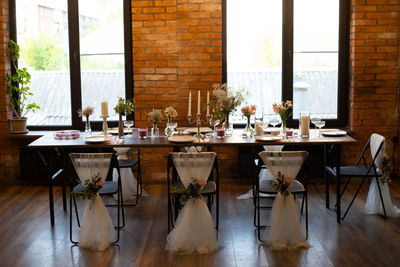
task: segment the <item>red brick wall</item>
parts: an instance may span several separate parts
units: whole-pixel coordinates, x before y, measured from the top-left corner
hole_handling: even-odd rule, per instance
[[[347,158],[353,160],[359,154],[364,144],[372,133],[378,133],[384,135],[387,141],[387,150],[390,154],[393,148],[390,141],[393,136],[399,136],[399,91],[400,43],[400,0],[352,0],[350,34],[350,90],[349,94],[350,106],[349,126],[354,132],[355,137],[360,140],[360,144],[352,147],[347,154]],[[397,147],[396,159],[399,160],[399,147]],[[397,174],[399,169],[397,164]]]
[[[179,126],[186,125],[185,118],[189,90],[195,96],[199,88],[203,99],[213,83],[222,81],[222,37],[221,0],[132,0],[134,92],[137,103],[136,126],[150,126],[145,114],[153,108],[164,108],[170,105],[175,106],[179,113]],[[388,139],[399,134],[399,49],[400,35],[399,12],[400,0],[352,0],[351,15],[350,58],[349,125],[360,144],[345,148],[344,157],[346,162],[354,162],[354,156],[359,154],[362,146],[372,132],[382,133]],[[3,138],[8,132],[4,81],[0,83],[0,182],[12,182],[18,174],[18,153],[15,146]],[[159,181],[164,179],[166,162],[165,155],[169,149],[146,149],[142,151],[144,180],[149,181]],[[0,0],[1,9],[0,76],[4,76],[9,67],[5,51],[8,40],[8,0]],[[221,161],[221,172],[226,179],[237,175],[237,153],[235,149],[219,149],[217,152]],[[196,97],[192,97],[192,113],[194,113]],[[393,150],[388,141],[389,146],[388,151]]]

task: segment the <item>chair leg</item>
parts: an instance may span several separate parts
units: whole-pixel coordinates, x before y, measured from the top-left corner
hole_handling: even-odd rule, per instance
[[[303,195],[301,207],[301,212],[300,214],[302,217],[304,205],[305,202],[306,192],[304,192]]]
[[[377,182],[379,192],[382,206],[383,207],[384,215],[385,220],[387,217],[384,203],[382,195],[380,186],[378,177],[375,177]]]
[[[78,242],[73,240],[72,233],[72,198],[73,198],[71,194],[70,199],[70,215],[69,222],[70,226],[69,224],[70,228],[69,226],[70,234],[70,239],[71,243],[74,243],[72,244],[77,245],[78,243]],[[76,209],[76,204],[75,206],[75,211]]]
[[[125,220],[124,207],[123,196],[122,192],[122,188],[120,185],[120,197],[121,205],[121,209],[123,224],[121,228],[124,228],[125,226]]]
[[[343,221],[346,216],[349,210],[358,194],[361,189],[362,186],[366,179],[366,177],[364,177],[358,188],[358,189],[355,194],[348,207],[342,218]]]
[[[305,197],[305,209],[306,225],[306,241],[308,238],[308,196],[307,189],[306,189],[304,197]],[[303,199],[304,201],[304,198]]]
[[[74,207],[76,215],[77,223],[80,228],[80,223],[79,216],[76,203],[76,200],[74,196],[72,196],[73,201],[74,203]],[[72,213],[72,210],[71,211]]]
[[[352,177],[349,177],[340,195],[340,199],[341,199],[350,182],[351,178]],[[335,205],[336,208],[337,204],[337,202]]]

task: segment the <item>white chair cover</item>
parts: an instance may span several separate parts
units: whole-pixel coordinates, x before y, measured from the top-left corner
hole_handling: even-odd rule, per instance
[[[217,236],[212,217],[203,199],[195,198],[187,201],[184,206],[177,219],[175,227],[167,238],[166,250],[185,254],[192,253],[210,253],[217,250]],[[211,172],[216,155],[214,152],[204,152],[200,153],[173,153],[172,156],[174,163],[180,178],[186,188],[193,181],[193,177],[197,179],[203,178],[207,180]]]
[[[306,240],[301,228],[300,215],[292,194],[286,197],[282,195],[278,192],[273,204],[270,221],[271,227],[270,231],[264,231],[263,235],[263,239],[268,241],[265,243],[273,250],[291,248],[295,249],[301,247],[309,247],[310,245]],[[297,175],[308,153],[304,151],[292,152],[270,152],[264,151],[259,154],[271,175],[276,180],[278,177],[278,172],[280,172],[286,177],[296,178]]]
[[[124,202],[126,202],[131,201],[136,199],[137,183],[137,181],[134,176],[131,168],[121,168],[120,171],[121,176],[121,180],[122,194]],[[128,158],[125,154],[131,149],[129,148],[116,148],[115,146],[114,150],[117,151],[118,155],[118,159],[123,160],[128,160]],[[118,181],[118,173],[116,169],[114,169],[113,172],[113,181]],[[142,188],[142,196],[148,196],[147,192],[145,192]],[[117,194],[115,194],[113,199],[117,200],[118,198]],[[140,189],[140,184],[139,186],[139,191]]]
[[[103,202],[98,194],[93,200],[86,200],[86,202],[79,233],[79,246],[82,247],[101,251],[107,248],[115,238],[115,232],[112,220]],[[83,186],[87,179],[91,179],[95,174],[99,174],[103,182],[104,182],[110,167],[112,153],[86,153],[74,154],[74,153],[70,155],[74,167]]]
[[[259,177],[259,182],[266,180],[273,180],[272,176],[270,174],[265,167],[260,170]],[[280,151],[282,150],[284,146],[282,145],[269,145],[271,146],[264,145],[263,147],[265,151]],[[253,189],[250,189],[249,191],[243,194],[236,197],[236,199],[248,199],[253,198]],[[266,196],[268,195],[262,194],[262,196]]]
[[[377,179],[373,178],[370,185],[365,207],[368,214],[379,214],[384,215],[383,208],[379,193],[379,189],[377,183]],[[385,142],[385,137],[375,133],[371,135],[370,144],[371,155],[373,159],[374,158],[382,142],[384,142],[375,160],[376,170],[379,174],[382,174],[382,168],[384,157],[386,143]],[[388,183],[382,183],[381,179],[378,178],[384,204],[387,217],[397,217],[400,211],[397,207],[393,205],[390,194],[389,189]]]

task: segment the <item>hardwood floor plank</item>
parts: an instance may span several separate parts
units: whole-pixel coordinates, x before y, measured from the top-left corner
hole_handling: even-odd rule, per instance
[[[166,187],[162,185],[153,185],[144,187],[150,196],[141,199],[138,207],[126,207],[126,227],[121,232],[119,246],[111,247],[103,252],[97,252],[73,246],[69,240],[69,215],[62,210],[61,188],[55,188],[55,208],[56,225],[52,229],[49,224],[47,187],[30,187],[16,186],[4,187],[0,194],[0,266],[130,266],[289,266],[397,266],[400,258],[400,218],[389,218],[385,220],[381,215],[368,215],[365,211],[365,202],[368,191],[368,184],[364,186],[345,220],[342,224],[336,223],[334,208],[325,209],[324,185],[309,185],[309,241],[312,248],[293,251],[272,251],[267,247],[260,246],[253,224],[253,209],[251,200],[239,200],[235,197],[248,191],[250,186],[226,184],[222,184],[220,200],[220,227],[217,253],[202,255],[176,255],[165,251],[167,232],[167,204]],[[400,207],[400,182],[394,181],[390,186],[394,204]],[[346,207],[358,185],[352,183],[343,198],[343,207]],[[331,186],[331,208],[335,202],[334,186]],[[112,217],[116,214],[116,208],[108,208]],[[84,202],[77,203],[82,213]],[[74,228],[74,236],[78,237],[78,229]],[[268,221],[265,213],[262,220]]]

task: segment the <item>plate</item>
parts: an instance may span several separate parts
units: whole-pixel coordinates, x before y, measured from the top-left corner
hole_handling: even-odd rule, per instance
[[[193,142],[195,139],[195,137],[186,135],[182,136],[173,136],[168,138],[169,141],[172,142],[177,142],[184,143]]]
[[[118,134],[118,128],[110,128],[112,129],[108,129],[108,133],[111,134]],[[132,133],[132,129],[130,129],[124,128],[124,134],[130,134]]]
[[[107,137],[101,136],[89,136],[91,137],[87,137],[84,139],[86,142],[93,143],[100,143],[112,140],[112,137],[106,136]]]
[[[202,133],[206,133],[214,131],[211,128],[207,127],[200,127],[200,132]],[[185,132],[196,133],[197,133],[197,127],[190,127],[192,128],[188,128],[184,130]]]
[[[322,131],[321,130],[321,134],[325,136],[343,136],[348,134],[346,133],[348,132],[337,129],[326,129]]]
[[[255,140],[260,141],[264,141],[268,142],[281,140],[283,138],[279,136],[257,136],[256,135]]]

